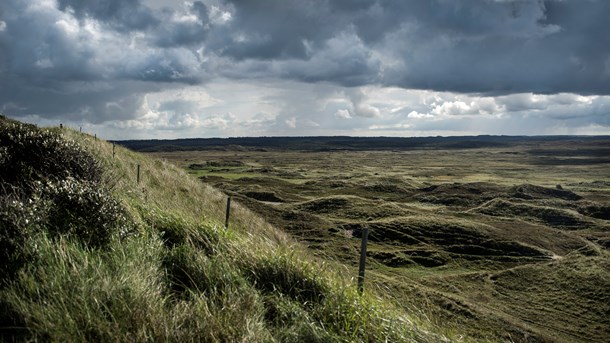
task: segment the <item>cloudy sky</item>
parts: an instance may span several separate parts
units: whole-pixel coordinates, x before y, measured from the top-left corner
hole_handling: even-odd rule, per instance
[[[71,125],[110,139],[249,136],[338,135],[367,136],[418,136],[488,134],[610,134],[610,0],[204,0],[200,1],[148,0],[0,0],[0,114],[41,125]]]

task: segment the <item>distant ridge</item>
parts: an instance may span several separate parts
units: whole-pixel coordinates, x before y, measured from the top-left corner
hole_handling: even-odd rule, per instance
[[[229,150],[246,148],[251,149],[283,149],[321,151],[344,150],[429,149],[460,149],[504,147],[517,144],[530,144],[556,141],[561,142],[573,141],[590,142],[595,145],[610,146],[610,136],[501,136],[482,135],[478,136],[432,137],[360,137],[338,136],[286,137],[242,137],[220,138],[200,138],[149,140],[119,140],[113,141],[132,150],[145,152],[160,151],[186,151],[190,150],[223,149]]]

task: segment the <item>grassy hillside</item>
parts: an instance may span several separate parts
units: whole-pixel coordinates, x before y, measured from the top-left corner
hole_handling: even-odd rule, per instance
[[[233,206],[230,230],[223,228],[225,197],[171,164],[144,156],[69,129],[41,129],[0,117],[0,241],[2,270],[0,284],[0,340],[89,341],[315,342],[344,341],[398,341],[432,342],[445,341],[452,331],[433,325],[419,316],[405,312],[371,289],[359,296],[351,279],[341,274],[342,266],[335,262],[315,260],[298,244],[239,204]],[[140,184],[136,183],[137,164],[141,169]]]

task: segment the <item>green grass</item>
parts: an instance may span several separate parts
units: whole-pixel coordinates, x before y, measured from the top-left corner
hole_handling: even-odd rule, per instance
[[[610,335],[606,296],[610,287],[604,280],[610,278],[610,223],[607,216],[610,200],[607,179],[609,164],[563,164],[561,159],[550,159],[535,152],[542,148],[552,156],[561,156],[567,143],[571,154],[603,150],[607,140],[593,144],[584,142],[527,144],[485,149],[450,150],[301,152],[288,150],[248,151],[227,153],[211,150],[153,154],[167,159],[184,168],[191,162],[229,160],[271,171],[255,178],[222,178],[225,172],[217,171],[219,177],[201,180],[229,192],[242,203],[310,248],[311,253],[322,258],[341,261],[350,275],[356,275],[360,233],[364,226],[371,230],[366,284],[397,300],[402,310],[430,320],[438,331],[463,334],[476,340],[585,342]],[[299,184],[290,183],[294,179],[278,177],[282,175],[300,175]]]
[[[456,333],[415,313],[404,311],[391,299],[371,287],[361,295],[357,292],[352,279],[340,271],[347,269],[336,261],[323,261],[311,256],[307,249],[242,205],[234,201],[229,231],[223,227],[226,196],[172,164],[116,147],[106,142],[70,129],[51,129],[67,140],[76,142],[95,157],[104,168],[103,182],[123,209],[133,228],[128,231],[110,230],[107,244],[99,246],[70,234],[49,234],[44,223],[40,229],[30,231],[28,238],[20,246],[29,259],[0,289],[0,308],[2,312],[0,332],[2,340],[35,341],[102,341],[125,342],[163,341],[232,342],[352,342],[356,341],[431,342],[446,341]],[[136,183],[136,165],[140,165],[140,184]]]

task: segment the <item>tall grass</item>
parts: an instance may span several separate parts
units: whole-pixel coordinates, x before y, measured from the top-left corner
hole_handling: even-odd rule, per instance
[[[104,182],[132,224],[128,234],[121,230],[109,230],[108,242],[101,246],[84,241],[64,232],[52,235],[46,230],[33,231],[21,247],[31,258],[0,291],[0,305],[5,311],[1,338],[10,340],[142,342],[147,341],[247,342],[383,342],[435,342],[447,340],[444,336],[433,333],[434,327],[403,312],[386,299],[371,291],[359,294],[349,278],[339,274],[336,262],[323,262],[310,257],[304,248],[239,204],[233,204],[230,231],[223,228],[225,197],[218,191],[202,184],[171,164],[140,155],[117,146],[113,157],[111,144],[69,129],[55,130],[67,140],[76,142],[96,158],[105,170]],[[136,183],[136,165],[142,172],[140,183]]]

